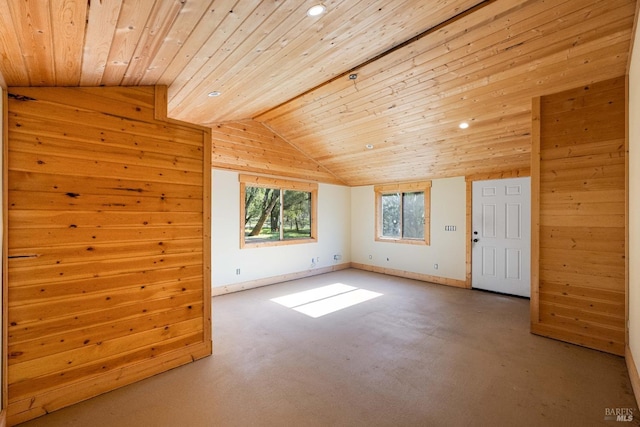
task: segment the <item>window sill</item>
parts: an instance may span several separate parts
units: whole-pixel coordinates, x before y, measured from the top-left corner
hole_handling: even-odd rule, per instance
[[[381,242],[392,243],[399,243],[404,244],[417,245],[428,246],[429,244],[430,243],[424,240],[412,239],[401,239],[389,238],[377,237],[376,236],[375,241]]]
[[[318,238],[298,238],[300,239],[276,240],[271,240],[273,241],[266,240],[242,242],[241,249],[254,248],[266,247],[279,246],[283,246],[295,244],[301,244],[316,243]]]

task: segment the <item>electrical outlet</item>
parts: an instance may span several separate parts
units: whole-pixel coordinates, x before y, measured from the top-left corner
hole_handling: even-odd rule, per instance
[[[436,270],[440,267],[439,266],[436,262],[434,265],[434,269]]]
[[[241,272],[240,268],[237,268],[236,271],[236,275],[240,275],[241,273]]]

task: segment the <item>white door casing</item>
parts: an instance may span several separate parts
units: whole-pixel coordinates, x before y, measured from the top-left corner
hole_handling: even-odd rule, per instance
[[[530,297],[531,214],[530,177],[480,181],[473,181],[472,187],[472,287],[507,294]]]

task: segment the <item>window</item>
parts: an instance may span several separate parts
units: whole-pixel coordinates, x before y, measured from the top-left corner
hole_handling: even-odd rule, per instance
[[[430,214],[430,195],[431,181],[406,184],[397,184],[383,185],[374,187],[376,199],[376,241],[397,242],[415,244],[429,244]]]
[[[241,201],[241,247],[249,246],[254,247],[298,243],[307,243],[317,241],[316,227],[317,197],[317,184],[285,180],[258,176],[240,175]]]

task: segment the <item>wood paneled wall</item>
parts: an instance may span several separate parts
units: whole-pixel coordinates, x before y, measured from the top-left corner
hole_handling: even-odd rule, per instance
[[[625,333],[625,113],[626,98],[625,77],[610,80],[544,97],[534,100],[534,119],[532,171],[533,216],[532,315],[532,332],[620,355],[624,355]]]
[[[329,183],[345,185],[339,179],[284,139],[265,125],[252,119],[215,125],[212,128],[212,167],[240,171],[244,173],[250,172]]]
[[[142,87],[134,88],[117,87],[111,88],[10,88],[8,107],[9,244],[8,265],[9,366],[8,371],[9,423],[17,423],[211,354],[209,225],[210,219],[210,134],[208,129],[165,119],[166,88]]]

